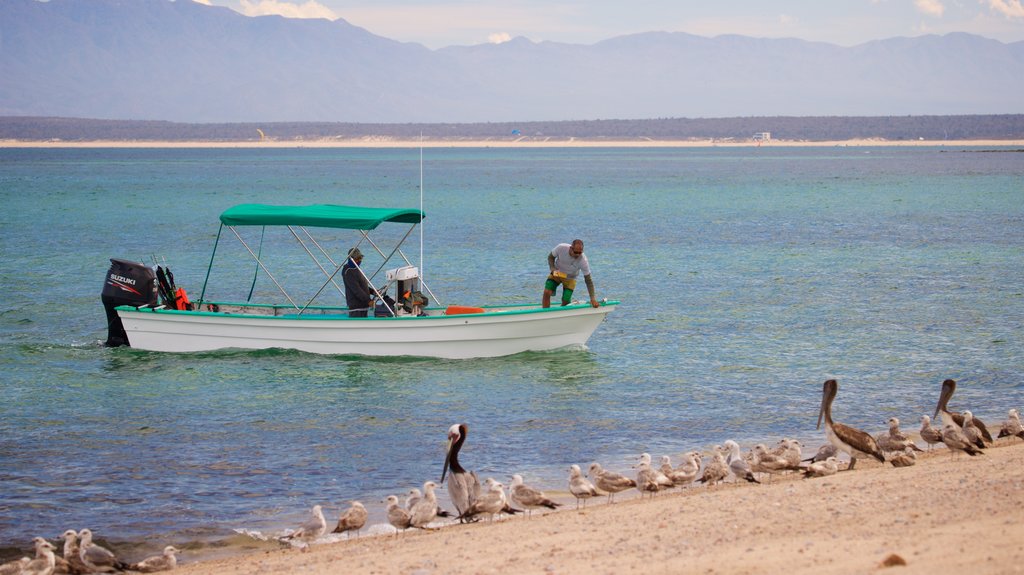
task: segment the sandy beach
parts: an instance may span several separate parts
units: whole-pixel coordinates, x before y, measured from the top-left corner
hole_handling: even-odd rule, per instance
[[[886,572],[999,574],[1024,572],[1024,475],[1024,442],[1000,440],[982,456],[952,455],[943,445],[920,456],[914,467],[897,468],[861,459],[856,469],[825,478],[803,479],[797,474],[778,476],[762,485],[728,483],[712,487],[696,486],[642,500],[634,493],[610,505],[594,501],[578,512],[569,493],[547,492],[566,506],[557,512],[467,525],[448,525],[434,531],[412,531],[399,535],[364,536],[335,543],[311,545],[308,550],[288,549],[196,562],[183,555],[179,572],[191,574],[255,573],[407,573],[419,575],[498,573],[704,573],[727,574],[781,573],[834,574]]]
[[[877,147],[881,146],[948,147],[1024,147],[1024,140],[901,140],[863,139],[836,141],[771,140],[762,142],[734,139],[657,140],[645,138],[627,140],[562,138],[501,138],[482,140],[427,139],[415,140],[367,136],[347,139],[246,140],[242,141],[129,141],[117,140],[71,141],[52,140],[42,141],[0,140],[0,148],[244,148],[248,149],[269,148],[489,148],[588,148],[688,148],[711,147]]]

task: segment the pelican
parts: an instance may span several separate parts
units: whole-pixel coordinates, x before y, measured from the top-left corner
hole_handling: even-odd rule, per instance
[[[819,477],[823,477],[836,474],[838,470],[838,462],[836,456],[831,455],[821,461],[812,462],[806,469],[804,473],[804,478]]]
[[[355,530],[357,535],[367,521],[368,513],[364,506],[361,502],[353,500],[350,507],[340,516],[336,526],[332,533],[340,533]]]
[[[479,481],[475,472],[467,472],[459,463],[458,456],[465,441],[468,430],[467,424],[453,424],[448,431],[448,442],[441,480],[442,484],[450,467],[451,472],[448,476],[447,488],[452,502],[461,518],[480,494],[481,488]]]
[[[589,468],[589,476],[592,477],[597,488],[608,493],[608,499],[609,503],[613,503],[614,494],[637,486],[634,480],[615,472],[603,469],[599,463],[593,462]]]
[[[999,438],[1015,436],[1024,439],[1024,428],[1022,425],[1017,409],[1011,408],[1008,412],[1008,418],[1002,425],[1001,429],[997,435]]]
[[[128,565],[121,561],[110,551],[93,543],[92,539],[93,537],[92,531],[86,528],[79,531],[79,555],[82,562],[93,572],[104,572],[127,569]]]
[[[729,452],[726,462],[731,473],[735,476],[737,480],[742,479],[752,483],[760,483],[754,476],[749,464],[741,457],[739,444],[732,440],[727,440],[723,445]]]
[[[901,452],[905,449],[909,449],[921,451],[908,436],[902,433],[899,427],[899,419],[896,417],[890,417],[888,421],[889,428],[887,432],[880,433],[875,437],[880,449],[884,452]]]
[[[410,527],[410,516],[408,511],[400,506],[396,495],[389,495],[387,498],[387,515],[388,521],[396,530],[396,536]]]
[[[20,573],[27,575],[49,575],[53,573],[56,565],[56,557],[54,554],[54,546],[41,537],[35,537],[33,540],[36,554],[34,558],[24,565]]]
[[[570,469],[569,484],[569,491],[577,499],[577,511],[579,508],[580,500],[583,500],[585,509],[587,499],[600,495],[594,485],[587,479],[583,475],[579,465],[573,464]]]
[[[309,519],[291,533],[282,537],[281,540],[286,541],[298,540],[307,543],[315,540],[322,536],[327,530],[327,524],[320,505],[314,505],[311,510]]]
[[[532,515],[532,508],[545,507],[554,510],[561,505],[546,497],[543,492],[539,490],[524,484],[522,476],[518,474],[513,474],[510,489],[510,494],[512,502],[516,503],[525,508],[528,516]]]
[[[438,506],[435,493],[436,483],[432,481],[426,481],[423,486],[423,496],[413,507],[409,512],[411,527],[426,529],[428,524],[436,518],[438,513]]]
[[[846,452],[850,457],[851,461],[848,469],[853,470],[858,456],[867,457],[873,457],[884,464],[885,459],[874,438],[865,432],[832,420],[831,408],[838,390],[838,383],[834,378],[824,381],[823,392],[817,427],[821,427],[822,418],[824,417],[826,428],[826,437],[838,450]]]
[[[968,455],[973,456],[984,453],[983,451],[972,445],[961,429],[950,423],[943,425],[942,436],[943,442],[951,451],[951,455],[955,455],[955,451],[962,451],[967,453]]]
[[[947,408],[947,403],[954,393],[956,389],[956,382],[952,379],[946,379],[942,384],[940,395],[933,418],[942,415],[943,428],[947,424],[952,424],[958,427],[962,427],[964,422],[963,414],[956,412],[950,412]],[[991,443],[993,440],[984,423],[974,417],[974,424],[980,429],[982,438],[987,442]]]
[[[181,551],[171,545],[167,545],[163,550],[161,555],[152,556],[129,566],[129,570],[139,572],[148,573],[171,570],[177,566],[177,560],[175,554]]]
[[[931,418],[924,414],[921,418],[921,425],[920,434],[923,440],[927,443],[930,450],[935,443],[942,443],[942,434],[940,430],[934,428],[931,424]]]

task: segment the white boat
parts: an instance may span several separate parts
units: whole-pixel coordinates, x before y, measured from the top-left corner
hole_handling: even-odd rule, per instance
[[[431,292],[420,280],[419,271],[401,251],[401,244],[424,217],[421,211],[329,205],[299,206],[277,206],[245,204],[228,209],[220,215],[221,227],[233,232],[266,276],[278,287],[289,303],[266,304],[205,301],[206,284],[198,301],[187,305],[176,300],[172,276],[158,266],[155,272],[143,264],[112,258],[102,297],[107,310],[109,329],[108,345],[126,345],[145,350],[168,352],[192,352],[225,349],[293,349],[320,354],[383,356],[417,356],[459,359],[504,356],[529,351],[583,348],[594,331],[619,302],[603,300],[597,308],[585,302],[543,309],[539,304],[477,307],[455,306],[421,306],[419,287]],[[343,293],[336,280],[347,257],[339,264],[315,241],[307,228],[337,228],[353,230],[387,262],[399,257],[403,265],[387,270],[377,267],[388,283],[373,290],[382,302],[369,317],[350,317],[347,307],[312,305],[332,285]],[[316,294],[302,305],[283,289],[257,253],[235,229],[239,226],[285,226],[309,254],[325,279]],[[412,225],[393,250],[387,251],[369,239],[368,232],[385,222]],[[384,296],[392,285],[400,297],[396,301]],[[321,255],[315,255],[305,244],[315,245]],[[371,287],[376,273],[367,277]]]

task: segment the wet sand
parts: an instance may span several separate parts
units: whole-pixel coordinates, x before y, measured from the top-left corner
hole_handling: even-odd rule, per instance
[[[778,476],[762,485],[729,483],[713,487],[698,486],[659,494],[651,500],[625,499],[610,505],[594,501],[578,513],[570,495],[549,490],[548,495],[566,504],[562,511],[468,525],[449,525],[434,531],[413,531],[400,535],[365,536],[330,544],[314,544],[306,551],[285,549],[197,562],[182,554],[179,572],[191,574],[256,573],[406,573],[420,575],[496,573],[590,573],[839,574],[888,572],[904,574],[964,573],[981,574],[1024,573],[1024,442],[1001,440],[981,456],[952,455],[943,445],[920,456],[914,467],[895,468],[872,461],[858,460],[857,469],[826,478],[802,479],[797,474]]]
[[[255,148],[489,148],[588,148],[607,148],[612,147],[645,148],[730,147],[835,147],[920,146],[965,147],[1024,147],[1024,139],[1008,140],[905,140],[861,139],[838,141],[772,140],[768,141],[695,139],[691,140],[657,140],[646,138],[619,140],[564,138],[533,138],[470,140],[425,139],[421,140],[401,139],[386,137],[367,136],[359,138],[340,139],[213,141],[123,141],[119,140],[69,141],[50,140],[42,141],[0,140],[0,148]]]

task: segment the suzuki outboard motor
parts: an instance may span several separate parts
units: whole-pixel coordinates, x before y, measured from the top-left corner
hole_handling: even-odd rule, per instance
[[[108,324],[108,338],[105,344],[110,347],[129,345],[129,341],[115,309],[117,306],[128,305],[137,307],[157,304],[157,289],[156,276],[153,270],[144,264],[126,260],[110,258],[111,266],[107,273],[102,292],[101,299],[105,308]]]

